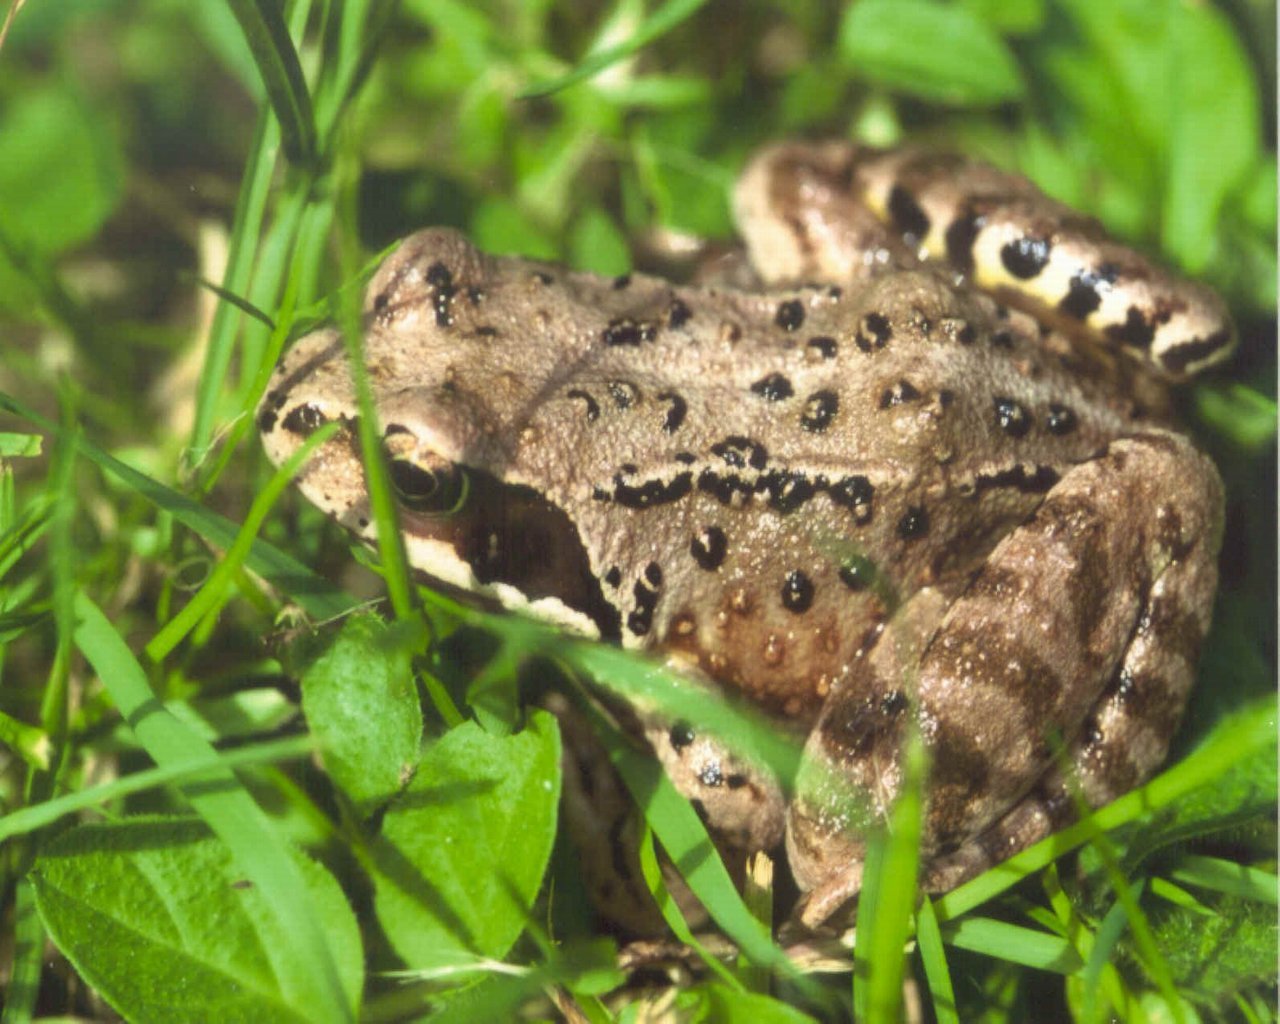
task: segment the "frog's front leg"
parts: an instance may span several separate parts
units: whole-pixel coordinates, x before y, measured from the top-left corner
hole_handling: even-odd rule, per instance
[[[806,749],[807,763],[788,822],[788,853],[798,880],[809,895],[802,919],[811,926],[828,918],[860,890],[865,828],[883,814],[900,789],[899,752],[910,707],[914,706],[930,762],[922,859],[925,885],[947,888],[1046,835],[1069,815],[1075,784],[1093,806],[1105,802],[1146,778],[1163,759],[1192,684],[1199,647],[1209,623],[1222,518],[1222,485],[1211,463],[1179,435],[1155,431],[1114,442],[1097,458],[1073,468],[1054,486],[1032,519],[1002,540],[970,583],[926,634],[914,673],[899,656],[872,654],[865,672],[832,694]],[[1068,778],[1055,768],[1064,748],[1069,758]],[[889,629],[879,644],[893,643]]]
[[[546,704],[559,718],[564,740],[563,813],[566,827],[580,855],[579,871],[595,906],[606,919],[635,935],[657,935],[666,928],[642,877],[638,855],[642,824],[635,803],[589,722],[562,698],[552,694]],[[728,746],[684,720],[675,720],[655,708],[615,703],[611,708],[627,731],[648,743],[674,787],[692,803],[735,881],[742,884],[748,853],[780,847],[785,826],[785,805],[780,785],[767,769],[735,754]],[[706,921],[706,913],[675,867],[663,860],[663,881],[688,923],[695,928]],[[706,684],[693,669],[669,662],[693,686]]]

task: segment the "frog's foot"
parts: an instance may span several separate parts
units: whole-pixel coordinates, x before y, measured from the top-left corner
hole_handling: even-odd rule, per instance
[[[1178,435],[1154,432],[1113,442],[1102,455],[1067,472],[1030,521],[1005,538],[946,614],[920,657],[915,684],[919,726],[931,760],[923,853],[927,886],[947,888],[1046,835],[1069,816],[1074,788],[1094,807],[1142,782],[1162,761],[1187,699],[1212,602],[1221,525],[1222,486],[1209,461]],[[860,885],[863,840],[858,831],[881,815],[900,789],[899,753],[910,670],[860,680],[832,696],[805,753],[826,778],[847,780],[837,801],[834,785],[798,794],[788,826],[788,848],[798,881],[811,892],[804,914],[805,923],[819,923],[855,894]],[[1064,743],[1068,754],[1065,774],[1054,766]]]

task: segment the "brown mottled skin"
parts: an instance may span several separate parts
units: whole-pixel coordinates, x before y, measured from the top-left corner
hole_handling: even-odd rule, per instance
[[[679,285],[638,274],[615,280],[478,252],[457,232],[439,229],[411,235],[380,269],[367,290],[364,349],[390,456],[409,500],[401,521],[412,561],[444,583],[664,657],[697,679],[743,693],[806,742],[806,768],[789,809],[774,781],[743,768],[695,727],[640,714],[645,735],[720,838],[751,849],[771,846],[786,828],[791,866],[808,897],[803,920],[817,925],[858,892],[863,827],[897,793],[899,741],[913,710],[931,757],[924,882],[943,889],[1048,833],[1071,807],[1053,753],[1060,742],[1093,804],[1137,784],[1160,763],[1184,703],[1212,603],[1223,499],[1214,467],[1166,423],[1163,378],[1176,378],[1225,353],[1231,331],[1210,300],[1071,218],[1023,182],[966,164],[910,161],[837,144],[767,149],[745,172],[736,200],[748,248],[768,293]],[[323,421],[347,422],[298,478],[305,495],[361,536],[371,538],[350,381],[337,332],[327,329],[304,338],[284,357],[258,413],[267,452],[279,462]],[[920,254],[926,237],[947,236],[943,208],[970,219],[948,235],[968,277],[994,280],[1001,299],[1026,295],[1025,311],[1011,310]],[[1071,272],[1071,300],[1045,318],[1052,282]],[[948,178],[985,185],[977,228],[971,191],[950,197]],[[1005,270],[984,271],[995,238]],[[868,210],[891,193],[887,225]],[[1000,241],[1027,223],[1035,238]],[[901,170],[914,191],[892,190]],[[1099,308],[1080,317],[1082,294]]]

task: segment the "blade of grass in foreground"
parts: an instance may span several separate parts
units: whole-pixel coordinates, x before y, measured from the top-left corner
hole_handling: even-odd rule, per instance
[[[608,756],[678,871],[717,923],[750,961],[776,970],[800,987],[807,997],[820,1005],[826,1000],[818,986],[800,976],[791,961],[773,942],[744,904],[698,816],[652,757],[637,751],[585,697],[576,693],[575,705],[587,715],[597,736],[606,744]]]
[[[1178,867],[1169,874],[1171,878],[1184,884],[1219,892],[1274,905],[1278,902],[1277,875],[1262,870],[1213,857],[1188,855],[1180,860]]]
[[[222,286],[233,293],[252,296],[262,307],[275,307],[280,260],[259,248],[267,203],[276,174],[276,159],[281,133],[280,123],[266,107],[259,112],[257,126],[237,198]],[[219,402],[232,361],[235,339],[241,325],[240,310],[225,302],[216,307],[198,383],[190,443],[194,462],[201,463],[212,436]],[[291,6],[289,27],[293,37],[300,37],[310,16],[311,2],[296,2]],[[246,365],[256,366],[253,341],[258,332],[250,328],[244,332]],[[291,217],[292,206],[287,210],[276,209],[277,224]],[[310,184],[297,175],[295,188],[308,189]]]
[[[902,790],[890,810],[885,827],[876,829],[868,841],[855,944],[854,1005],[860,1019],[891,1024],[901,1018],[902,983],[906,960],[904,949],[912,930],[912,911],[916,897],[923,815],[922,786],[926,758],[918,729],[909,729],[900,754],[904,782]]]
[[[113,457],[78,435],[74,443],[77,452],[116,477],[214,546],[226,548],[234,544],[239,528],[237,524],[207,509]],[[356,600],[302,564],[262,540],[254,540],[245,562],[247,567],[290,596],[313,620],[324,621],[346,614],[358,606]],[[26,419],[51,434],[59,433],[59,427],[0,391],[0,408]]]
[[[5,992],[5,1004],[0,1024],[27,1024],[34,1019],[34,1009],[39,993],[41,971],[47,939],[42,923],[34,904],[34,892],[30,879],[23,877],[15,886],[12,914],[13,928],[10,976]]]
[[[325,1021],[353,1021],[355,1009],[347,1003],[329,943],[315,916],[299,869],[284,847],[286,842],[229,768],[220,765],[204,774],[197,785],[184,786],[184,793],[198,814],[230,849],[244,875],[252,881],[272,909],[284,933],[294,936],[298,947],[297,966],[310,976],[310,985],[315,994],[314,1019]],[[81,592],[75,596],[75,644],[91,664],[119,710],[157,766],[189,765],[193,755],[216,761],[219,756],[212,746],[161,706],[151,689],[141,666],[98,607]]]
[[[664,883],[651,829],[646,827],[639,846],[639,855],[641,870],[646,885],[658,906],[665,922],[679,941],[693,949],[707,967],[727,985],[736,991],[744,991],[743,985],[722,962],[710,954],[693,933],[675,901],[667,890]]]
[[[668,0],[623,41],[590,54],[568,73],[556,79],[535,85],[522,94],[521,99],[539,98],[564,89],[594,75],[615,63],[637,52],[684,21],[705,4],[707,0]]]
[[[938,922],[930,899],[925,896],[917,913],[917,940],[935,1015],[939,1024],[959,1024],[955,997]]]
[[[1139,901],[1141,891],[1145,886],[1145,879],[1139,879],[1136,885],[1131,885],[1112,842],[1098,827],[1095,819],[1085,808],[1080,824],[1088,828],[1090,845],[1103,864],[1109,882],[1128,921],[1129,929],[1137,956],[1164,999],[1174,1024],[1183,1024],[1186,1020],[1171,968],[1161,952],[1150,923],[1141,908]],[[1083,798],[1077,794],[1077,802],[1083,807]]]
[[[1074,973],[1084,966],[1074,948],[1062,937],[1035,929],[1031,929],[988,918],[969,917],[942,928],[944,941],[952,945],[998,959],[1042,970],[1065,974]]]
[[[1100,996],[1108,1000],[1121,1021],[1129,1019],[1130,998],[1123,979],[1109,958],[1113,943],[1105,932],[1106,921],[1095,935],[1088,923],[1082,918],[1062,887],[1055,863],[1041,874],[1042,884],[1050,907],[1050,921],[1040,921],[1047,928],[1057,927],[1073,946],[1086,965],[1083,973],[1078,976],[1084,990],[1082,1019],[1089,1022],[1096,1019],[1094,1008]]]
[[[45,827],[62,817],[170,783],[187,780],[219,768],[228,769],[251,765],[276,763],[283,760],[307,757],[314,753],[316,747],[309,737],[295,737],[217,752],[212,759],[200,756],[136,772],[109,782],[65,794],[59,797],[13,811],[0,818],[0,842]]]
[[[280,126],[285,153],[292,163],[308,166],[316,160],[316,131],[310,97],[297,54],[277,3],[260,0],[226,0],[241,28]]]
[[[161,662],[205,616],[215,616],[236,574],[247,557],[257,533],[273,505],[312,452],[337,432],[339,424],[330,422],[324,425],[305,440],[276,471],[255,498],[236,537],[202,588],[147,644],[146,651],[153,661]]]

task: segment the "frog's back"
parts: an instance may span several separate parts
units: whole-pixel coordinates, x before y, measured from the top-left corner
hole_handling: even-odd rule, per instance
[[[896,601],[923,586],[954,587],[1006,532],[1027,517],[1064,470],[1131,428],[1133,403],[1102,374],[1088,375],[1047,349],[1033,323],[927,269],[885,274],[855,288],[811,287],[767,295],[681,287],[639,274],[613,280],[478,253],[456,233],[433,230],[408,239],[371,285],[365,346],[384,425],[405,431],[486,482],[450,529],[468,538],[465,558],[481,582],[528,588],[530,529],[555,567],[537,585],[628,645],[682,651],[714,676],[795,715],[811,710],[875,635]],[[528,501],[545,502],[545,515],[533,526]],[[437,522],[409,522],[410,531],[439,532]]]

